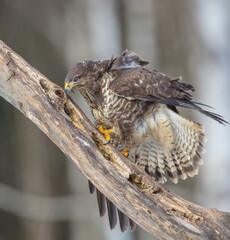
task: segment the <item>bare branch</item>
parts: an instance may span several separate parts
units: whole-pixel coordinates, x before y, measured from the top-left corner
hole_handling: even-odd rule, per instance
[[[69,159],[73,160],[82,173],[109,199],[122,211],[146,230],[160,239],[194,239],[230,239],[230,214],[219,211],[215,209],[207,209],[189,202],[177,196],[154,181],[134,164],[125,158],[115,149],[109,145],[105,145],[105,141],[103,137],[80,110],[65,93],[63,89],[50,81],[9,48],[2,42],[0,42],[0,95],[17,108],[27,117],[32,121],[58,146]]]

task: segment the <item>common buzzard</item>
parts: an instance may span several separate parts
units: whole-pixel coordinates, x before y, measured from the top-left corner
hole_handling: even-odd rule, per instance
[[[206,115],[223,124],[228,123],[219,115],[205,110],[201,108],[203,104],[192,101],[192,97],[191,92],[195,90],[192,85],[183,83],[181,78],[173,78],[153,69],[146,67],[149,63],[133,52],[126,50],[119,57],[108,60],[100,61],[87,61],[74,65],[67,75],[65,81],[65,89],[68,93],[71,90],[79,90],[89,105],[96,122],[96,126],[106,135],[106,139],[112,143],[115,147],[124,146],[123,153],[128,155],[129,159],[137,164],[158,182],[164,183],[168,178],[177,184],[179,178],[185,179],[189,176],[192,177],[198,173],[199,165],[203,163],[200,153],[206,152],[202,144],[207,140],[204,133],[204,127],[200,124],[187,119],[180,115],[176,107],[181,107],[196,110]],[[117,224],[116,207],[107,199],[107,205],[111,229]],[[101,217],[105,214],[105,198],[97,189],[99,208]],[[128,225],[128,219],[123,213],[118,210],[118,214],[120,222],[121,230],[125,231]],[[135,230],[135,223],[129,219],[131,230]],[[90,191],[92,192],[96,189],[90,182]]]

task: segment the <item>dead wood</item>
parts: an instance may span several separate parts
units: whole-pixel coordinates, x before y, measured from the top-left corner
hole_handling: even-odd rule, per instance
[[[199,239],[230,239],[230,214],[213,209],[209,209],[196,205],[181,198],[169,191],[153,180],[144,172],[124,157],[115,149],[109,144],[105,145],[105,139],[91,123],[77,106],[65,93],[63,89],[57,85],[53,83],[31,66],[22,58],[14,52],[2,42],[0,42],[0,95],[7,101],[13,105],[38,126],[62,151],[68,158],[72,160],[84,175],[109,199],[123,212],[140,225],[144,229],[160,239],[170,240]]]

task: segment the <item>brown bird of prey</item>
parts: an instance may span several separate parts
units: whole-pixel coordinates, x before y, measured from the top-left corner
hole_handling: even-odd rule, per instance
[[[119,57],[108,60],[100,61],[87,61],[79,63],[73,66],[68,73],[65,80],[65,89],[67,92],[71,90],[79,90],[89,105],[96,121],[96,125],[105,135],[107,140],[117,147],[120,145],[124,146],[123,152],[131,161],[136,163],[158,182],[163,183],[169,178],[172,182],[177,183],[179,178],[186,179],[187,176],[192,177],[198,173],[199,165],[203,163],[200,153],[206,152],[202,144],[207,140],[204,133],[204,127],[200,124],[187,119],[180,115],[176,107],[181,107],[196,110],[223,124],[228,123],[219,115],[205,110],[201,108],[203,104],[192,101],[192,97],[191,92],[195,90],[192,85],[183,83],[181,78],[173,78],[153,69],[146,67],[149,63],[133,52],[126,50]],[[116,208],[111,201],[107,200],[107,206],[109,215],[110,227],[114,228],[117,222],[116,212]],[[131,230],[135,230],[135,223],[118,210],[118,214],[122,231],[126,230],[129,220]],[[105,215],[106,198],[97,190],[100,215]],[[90,191],[93,192],[95,188],[90,182]]]

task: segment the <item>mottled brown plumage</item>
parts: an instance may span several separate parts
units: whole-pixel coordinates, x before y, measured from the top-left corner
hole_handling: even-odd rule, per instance
[[[93,115],[96,121],[96,126],[101,126],[105,129],[113,129],[112,138],[112,143],[116,146],[122,144],[129,152],[129,159],[139,165],[157,181],[164,183],[169,178],[176,184],[179,178],[185,179],[188,176],[192,177],[198,173],[198,166],[203,163],[200,153],[203,153],[205,150],[202,144],[206,139],[203,126],[180,116],[176,108],[177,106],[197,110],[221,123],[227,123],[221,116],[202,109],[199,105],[203,104],[192,102],[192,97],[191,93],[195,89],[189,84],[182,83],[181,78],[172,78],[158,71],[145,67],[149,63],[136,54],[126,50],[118,57],[114,59],[102,61],[87,61],[77,64],[68,72],[65,82],[65,88],[68,90],[79,90],[90,106]],[[110,212],[115,212],[108,202]]]

